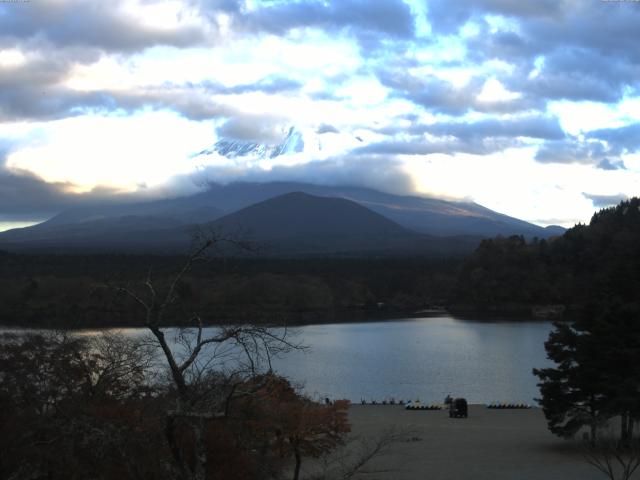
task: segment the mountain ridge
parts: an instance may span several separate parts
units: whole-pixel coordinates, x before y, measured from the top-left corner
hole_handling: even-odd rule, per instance
[[[294,192],[325,198],[337,198],[352,202],[416,234],[442,238],[457,237],[475,238],[515,235],[543,238],[558,234],[556,230],[540,227],[490,210],[470,202],[456,202],[425,197],[395,195],[361,187],[337,186],[325,186],[292,182],[248,183],[238,182],[226,185],[212,184],[203,192],[190,196],[144,202],[83,206],[65,211],[38,225],[0,233],[0,248],[4,245],[18,246],[64,244],[65,239],[78,239],[85,235],[88,241],[105,244],[110,237],[114,245],[121,245],[124,241],[119,237],[133,237],[142,245],[144,238],[143,231],[149,236],[160,230],[174,248],[185,243],[180,240],[185,234],[174,233],[178,230],[186,231],[197,225],[207,225],[240,210],[267,200]],[[161,244],[160,239],[154,238],[151,244]],[[295,231],[289,231],[290,236],[295,236]]]

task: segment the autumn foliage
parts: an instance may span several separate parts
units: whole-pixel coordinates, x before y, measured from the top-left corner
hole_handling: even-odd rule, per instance
[[[53,335],[5,336],[0,338],[0,478],[25,479],[177,479],[174,460],[165,432],[167,413],[174,405],[176,393],[172,385],[155,376],[149,360],[154,355],[144,344],[112,335],[88,338]],[[320,404],[300,395],[287,380],[270,373],[245,380],[234,388],[236,393],[223,416],[206,420],[205,440],[207,451],[206,478],[216,478],[246,480],[289,477],[297,478],[303,458],[323,455],[341,444],[349,430],[347,418],[348,401],[339,401],[329,405]],[[176,424],[176,444],[187,465],[194,464],[196,452],[194,437],[188,418],[179,418]],[[213,389],[221,388],[214,381],[198,387]]]

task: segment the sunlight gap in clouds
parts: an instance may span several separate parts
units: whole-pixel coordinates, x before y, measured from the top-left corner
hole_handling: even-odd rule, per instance
[[[522,96],[520,93],[507,90],[501,82],[495,78],[489,78],[484,84],[481,91],[476,98],[479,102],[485,102],[489,103],[494,102],[502,102],[517,99]]]
[[[469,198],[489,208],[520,218],[527,218],[542,224],[549,223],[544,219],[566,219],[564,225],[570,227],[575,223],[589,218],[593,211],[592,203],[579,193],[584,192],[606,195],[611,195],[626,191],[640,191],[640,172],[598,171],[586,165],[541,164],[531,160],[535,154],[535,148],[520,149],[512,149],[496,154],[480,156],[465,154],[458,154],[451,156],[439,154],[425,156],[419,159],[405,159],[406,168],[412,175],[416,183],[417,190],[427,194],[460,198]]]
[[[616,105],[609,105],[597,102],[574,102],[563,100],[549,103],[547,108],[550,113],[558,116],[562,127],[566,132],[572,135],[578,135],[584,132],[601,128],[614,128],[624,126],[626,122],[623,114]]]
[[[0,49],[0,67],[5,68],[17,67],[25,64],[27,60],[25,54],[19,49],[12,48],[10,49]]]
[[[7,165],[9,169],[30,171],[49,182],[70,182],[76,186],[71,190],[75,193],[87,192],[97,187],[107,187],[125,191],[135,191],[142,186],[155,187],[171,179],[174,175],[189,173],[195,168],[188,160],[190,155],[209,146],[211,142],[212,130],[210,123],[192,122],[170,112],[142,112],[131,116],[87,116],[70,118],[33,126],[35,131],[44,130],[43,138],[37,142],[23,144],[21,148],[8,156]]]

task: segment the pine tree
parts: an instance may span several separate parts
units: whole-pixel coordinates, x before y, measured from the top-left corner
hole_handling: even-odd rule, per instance
[[[583,319],[573,324],[556,324],[545,346],[549,358],[557,364],[556,368],[534,369],[534,374],[540,378],[541,404],[551,431],[559,436],[570,437],[584,427],[590,427],[592,443],[596,438],[597,426],[618,415],[621,419],[621,440],[626,443],[633,435],[633,425],[640,417],[640,310],[636,304],[620,304],[611,302],[604,305],[591,306]]]

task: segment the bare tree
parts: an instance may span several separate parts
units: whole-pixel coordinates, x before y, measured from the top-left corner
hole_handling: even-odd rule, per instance
[[[372,467],[372,463],[394,452],[397,445],[407,442],[417,440],[412,431],[406,429],[390,428],[374,437],[353,436],[338,450],[324,456],[321,460],[320,473],[309,476],[309,480],[351,480],[374,474],[391,474],[391,470]]]
[[[255,378],[260,371],[271,370],[271,358],[294,348],[302,348],[289,340],[290,335],[286,328],[273,328],[251,324],[224,326],[209,330],[205,329],[203,320],[198,313],[190,312],[186,327],[179,328],[172,343],[167,337],[170,320],[166,313],[179,302],[178,288],[181,282],[195,264],[206,260],[212,250],[216,250],[224,243],[246,248],[244,244],[215,235],[199,235],[197,244],[180,269],[164,289],[159,288],[154,281],[150,272],[146,279],[138,285],[123,285],[115,287],[117,291],[129,297],[142,308],[146,328],[150,331],[162,352],[162,356],[169,370],[171,381],[175,389],[175,400],[173,408],[168,411],[166,417],[165,434],[173,459],[172,473],[175,478],[204,480],[207,475],[206,467],[210,460],[205,438],[206,428],[209,422],[223,420],[228,415],[230,402],[239,396],[249,395],[261,387],[254,382],[246,382],[250,378]],[[178,422],[188,426],[193,436],[193,451],[192,460],[188,462],[177,436]]]
[[[611,437],[603,437],[594,443],[590,442],[586,443],[584,449],[584,457],[587,462],[605,475],[611,480],[630,480],[634,473],[640,466],[640,439],[631,439],[625,442],[622,442]]]

